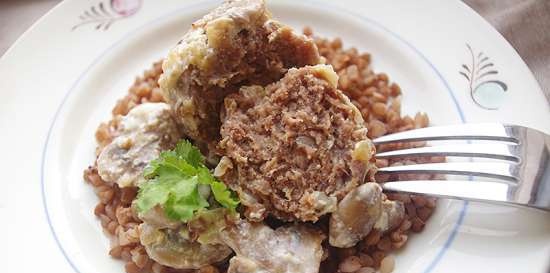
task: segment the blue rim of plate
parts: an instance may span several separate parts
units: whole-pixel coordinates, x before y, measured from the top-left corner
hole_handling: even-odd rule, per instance
[[[63,107],[75,88],[85,76],[89,70],[93,67],[106,55],[128,38],[132,36],[145,27],[158,23],[164,19],[178,14],[182,12],[211,6],[219,1],[208,1],[184,6],[150,21],[127,33],[120,39],[111,45],[105,50],[89,65],[72,85],[63,98],[55,113],[48,130],[41,158],[40,179],[42,202],[49,228],[56,243],[66,260],[75,272],[81,272],[67,254],[53,226],[48,208],[45,191],[44,174],[45,160],[52,131],[60,113]],[[415,47],[409,42],[383,25],[365,16],[338,6],[328,2],[319,3],[313,0],[305,0],[298,4],[303,4],[307,3],[310,7],[313,6],[318,9],[324,9],[331,12],[335,11],[342,14],[350,15],[360,20],[385,32],[405,45],[416,53],[436,74],[444,85],[458,113],[462,123],[466,122],[465,116],[455,95],[449,84],[438,70],[419,49]],[[424,273],[431,273],[444,256],[454,241],[467,212],[468,205],[468,201],[463,201],[462,208],[449,236],[443,245],[425,269],[420,272]]]

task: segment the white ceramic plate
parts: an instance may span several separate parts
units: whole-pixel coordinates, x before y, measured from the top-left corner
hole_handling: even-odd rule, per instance
[[[0,60],[0,116],[2,180],[0,194],[0,208],[2,243],[0,252],[6,272],[91,272],[114,273],[124,271],[122,264],[108,256],[108,242],[92,212],[97,200],[90,187],[83,183],[82,170],[93,161],[94,131],[98,124],[108,118],[116,99],[123,96],[135,77],[164,55],[186,30],[191,22],[219,3],[215,1],[185,1],[96,0],[92,1],[65,1],[52,10],[22,36]],[[346,46],[354,46],[373,55],[374,70],[387,72],[404,90],[404,112],[426,111],[435,125],[466,122],[508,122],[534,127],[550,134],[550,114],[549,105],[535,79],[517,54],[499,34],[464,4],[454,1],[420,1],[396,3],[381,2],[308,0],[304,1],[271,1],[269,5],[275,16],[295,27],[312,26],[317,34],[327,37],[342,37]],[[397,254],[396,272],[547,272],[550,253],[550,218],[548,214],[514,208],[492,206],[454,201],[440,201],[437,211],[421,234],[412,237],[405,249]],[[472,75],[479,78],[471,82]]]

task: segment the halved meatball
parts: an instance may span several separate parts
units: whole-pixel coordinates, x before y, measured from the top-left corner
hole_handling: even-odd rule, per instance
[[[344,94],[336,89],[338,78],[330,65],[317,65],[291,70],[278,82],[264,88],[259,86],[243,87],[239,93],[228,96],[225,100],[219,147],[224,155],[214,173],[239,194],[242,204],[246,207],[245,216],[252,221],[261,221],[269,214],[285,221],[317,221],[320,216],[335,211],[337,203],[350,191],[367,180],[372,181],[375,167],[373,155],[375,151],[374,146],[367,137],[367,131],[360,113]]]
[[[310,38],[294,32],[291,28],[271,19],[271,14],[267,10],[263,0],[227,0],[220,6],[194,23],[178,44],[169,53],[163,64],[163,73],[160,78],[159,83],[167,102],[172,106],[177,119],[185,134],[200,144],[215,144],[219,138],[220,119],[219,114],[222,103],[225,96],[238,91],[241,86],[253,84],[267,84],[279,80],[289,68],[319,63],[321,60],[315,44]]]

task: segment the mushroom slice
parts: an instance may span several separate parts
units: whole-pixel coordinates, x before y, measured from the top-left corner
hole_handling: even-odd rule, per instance
[[[338,205],[336,212],[332,213],[329,226],[329,242],[332,246],[344,248],[350,247],[354,245],[369,233],[380,216],[382,211],[382,190],[378,184],[374,183],[366,183],[351,191],[346,195]]]
[[[198,242],[193,242],[189,240],[188,232],[185,226],[179,229],[158,229],[146,223],[140,224],[140,240],[147,253],[152,259],[160,264],[178,269],[197,269],[203,266],[222,261],[228,257],[232,252],[230,248],[222,244],[202,244]]]
[[[369,234],[373,229],[383,233],[393,229],[399,225],[403,220],[405,216],[404,206],[401,202],[384,199],[381,187],[375,183],[365,183],[347,194],[338,205],[337,211],[331,215],[329,227],[329,243],[333,246],[343,248],[351,247]]]
[[[175,121],[172,117],[171,113],[170,106],[164,103],[143,103],[132,109],[127,115],[122,118],[117,137],[102,150],[97,160],[98,173],[104,181],[115,183],[120,187],[138,186],[144,167],[152,160],[158,157],[161,151],[171,148],[179,140],[180,136]]]
[[[382,209],[381,214],[375,224],[373,228],[383,233],[394,229],[400,225],[405,218],[405,208],[402,202],[389,200],[384,200],[382,203]]]
[[[318,271],[323,252],[321,245],[324,237],[321,233],[304,225],[300,225],[296,224],[279,228],[275,230],[261,223],[252,223],[242,220],[235,225],[222,232],[222,240],[235,251],[236,256],[230,260],[230,265],[227,272],[232,273],[317,273]]]
[[[138,213],[138,218],[152,227],[159,229],[164,229],[166,228],[171,229],[175,229],[181,226],[182,224],[181,222],[174,220],[168,218],[164,210],[160,205],[156,205],[156,206],[149,210],[143,213]]]
[[[228,269],[227,273],[272,273],[263,268],[256,262],[250,259],[242,257],[236,256],[230,260],[230,265]]]

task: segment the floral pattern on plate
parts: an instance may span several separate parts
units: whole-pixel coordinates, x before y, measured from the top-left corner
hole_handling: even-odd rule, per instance
[[[119,20],[133,15],[138,12],[142,5],[142,0],[110,0],[107,5],[105,0],[92,6],[83,12],[79,17],[80,22],[76,24],[72,27],[72,31],[86,25],[95,24],[95,30],[108,30],[113,23]]]
[[[459,74],[465,77],[469,84],[470,95],[475,104],[487,110],[497,110],[501,105],[508,88],[507,84],[499,80],[495,79],[494,75],[498,74],[494,64],[486,54],[480,51],[476,54],[470,45],[466,43],[466,45],[471,57],[471,64],[462,64]]]

